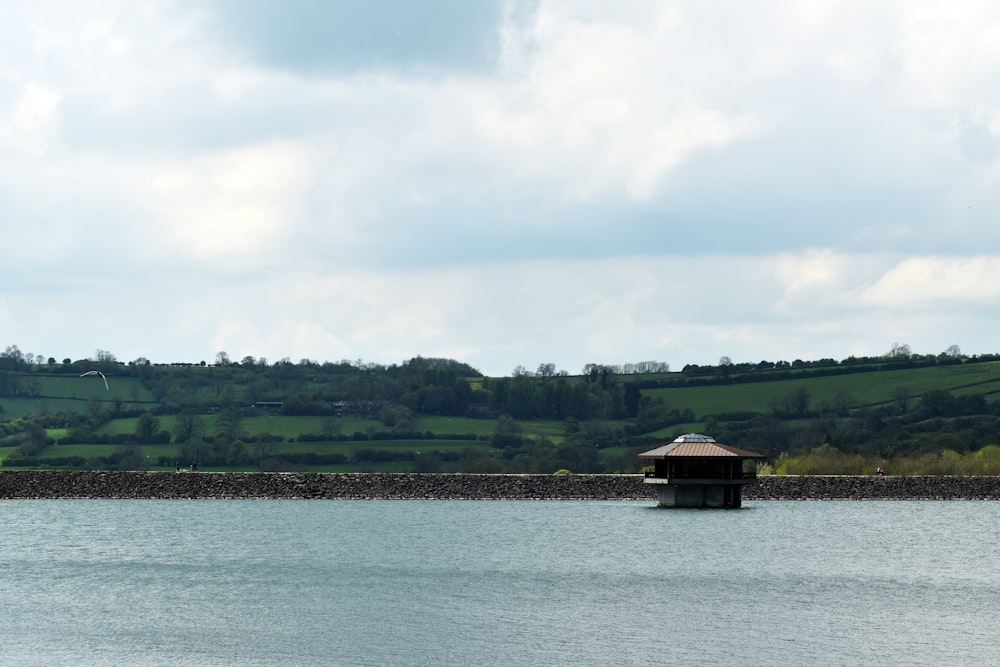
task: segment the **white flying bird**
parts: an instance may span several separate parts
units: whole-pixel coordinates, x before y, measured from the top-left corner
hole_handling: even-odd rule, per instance
[[[99,376],[104,382],[107,391],[109,389],[108,384],[105,375],[101,372],[97,370],[92,370],[81,374],[80,378],[81,377],[95,375]]]

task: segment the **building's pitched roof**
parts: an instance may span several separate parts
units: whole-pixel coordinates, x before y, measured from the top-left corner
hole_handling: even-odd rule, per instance
[[[735,447],[718,443],[711,437],[699,434],[690,433],[678,437],[672,442],[639,454],[638,458],[656,459],[670,457],[680,457],[709,458],[722,457],[748,459],[753,458],[765,458],[764,455]]]

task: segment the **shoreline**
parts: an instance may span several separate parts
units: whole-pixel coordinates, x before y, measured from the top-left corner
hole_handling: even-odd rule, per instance
[[[376,500],[655,500],[655,491],[643,482],[643,475],[590,475],[359,473],[167,472],[115,471],[0,471],[0,499],[331,499]],[[921,477],[829,476],[764,476],[743,489],[743,501],[762,500],[1000,500],[1000,477],[925,476]]]

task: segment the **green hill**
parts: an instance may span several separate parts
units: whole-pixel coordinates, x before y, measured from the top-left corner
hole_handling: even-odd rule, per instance
[[[856,468],[878,460],[966,457],[1000,441],[1000,356],[963,357],[939,355],[685,367],[681,372],[623,373],[617,367],[590,365],[584,375],[522,373],[513,377],[488,378],[456,360],[415,358],[395,366],[337,363],[190,365],[123,364],[111,361],[32,365],[0,355],[0,463],[6,467],[39,467],[168,469],[196,462],[205,469],[472,472],[637,472],[636,453],[687,431],[705,432],[724,442],[766,453],[772,465],[786,472],[793,463],[822,455],[828,468],[850,459]],[[78,377],[96,366],[107,376],[108,389],[97,376]]]

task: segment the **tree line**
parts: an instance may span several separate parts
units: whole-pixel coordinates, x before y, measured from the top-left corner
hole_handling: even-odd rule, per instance
[[[272,402],[283,415],[339,416],[348,412],[377,419],[382,425],[349,435],[331,432],[299,435],[358,445],[349,453],[322,460],[325,464],[348,463],[363,467],[397,456],[426,471],[513,472],[544,471],[553,465],[581,472],[632,471],[636,451],[664,440],[650,434],[693,423],[723,442],[765,453],[771,458],[808,456],[813,450],[887,459],[952,452],[962,457],[998,442],[1000,403],[990,395],[934,389],[917,396],[905,386],[898,387],[888,403],[864,406],[846,391],[822,403],[812,398],[807,379],[835,373],[852,373],[1000,360],[1000,355],[963,356],[955,345],[939,355],[914,355],[906,345],[894,344],[889,353],[873,357],[742,364],[723,358],[716,366],[687,366],[677,374],[659,361],[620,365],[588,363],[576,377],[544,364],[531,373],[520,367],[509,377],[487,378],[469,365],[450,359],[416,357],[397,364],[383,365],[354,360],[327,362],[278,360],[246,357],[237,362],[220,352],[212,364],[156,364],[142,358],[124,364],[107,351],[98,350],[91,359],[57,362],[9,346],[0,356],[0,396],[38,397],[38,376],[78,373],[95,368],[117,377],[132,377],[151,393],[153,401],[88,401],[80,412],[38,415],[28,420],[8,422],[4,444],[15,448],[8,461],[33,461],[48,444],[45,428],[66,429],[62,443],[107,443],[126,449],[137,444],[172,443],[184,459],[196,455],[209,465],[244,465],[271,466],[320,465],[315,457],[279,454],[280,437],[248,436],[239,429],[239,420],[261,402]],[[652,387],[773,381],[792,378],[804,381],[770,402],[766,410],[697,415],[642,392]],[[416,454],[379,447],[379,440],[442,439],[440,435],[414,432],[416,414],[497,419],[496,431],[490,437],[470,436],[468,451]],[[527,435],[521,425],[534,420],[559,421],[564,425],[558,441]],[[127,416],[137,418],[136,432],[117,436],[95,435],[107,420]],[[124,451],[94,465],[138,465],[133,457]],[[199,415],[217,414],[215,433],[205,433]],[[173,434],[160,428],[158,417],[175,415]],[[600,454],[611,447],[622,451],[620,460]],[[489,456],[482,455],[483,442],[493,448]]]

